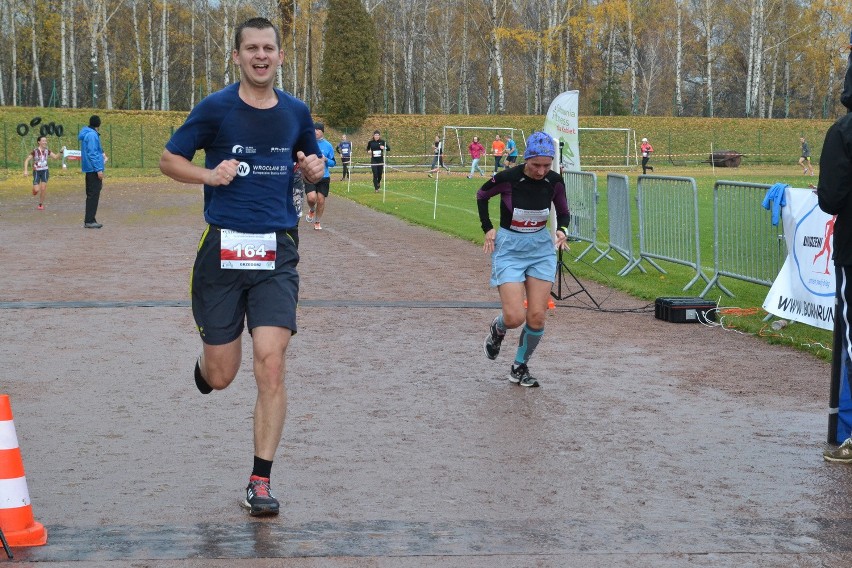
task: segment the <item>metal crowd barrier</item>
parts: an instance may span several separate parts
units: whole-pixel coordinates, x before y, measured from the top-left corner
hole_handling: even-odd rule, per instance
[[[638,179],[638,199],[640,256],[619,273],[624,276],[640,265],[643,259],[662,273],[667,273],[654,260],[662,260],[691,267],[697,272],[683,290],[687,290],[700,279],[709,282],[701,267],[698,215],[698,197],[696,182],[691,178],[641,175]]]
[[[772,225],[770,212],[761,206],[769,185],[728,181],[717,181],[714,187],[714,275],[700,295],[704,296],[715,285],[730,297],[734,295],[719,282],[721,276],[771,286],[779,273],[787,255],[783,224]]]
[[[565,181],[568,203],[571,213],[571,219],[568,238],[572,240],[588,242],[589,246],[574,260],[578,261],[591,250],[603,251],[597,247],[597,202],[598,198],[597,187],[597,178],[596,173],[569,171],[562,174]]]
[[[609,251],[615,251],[627,260],[628,264],[617,273],[621,275],[635,259],[633,249],[633,238],[630,191],[629,179],[627,175],[610,173],[607,176],[607,198],[609,237],[608,248],[604,251],[594,260],[593,264],[608,256]],[[645,274],[645,268],[637,264],[638,269]]]

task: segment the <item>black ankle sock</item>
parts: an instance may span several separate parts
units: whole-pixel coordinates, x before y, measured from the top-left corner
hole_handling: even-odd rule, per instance
[[[254,456],[254,463],[252,473],[253,476],[263,477],[268,479],[271,475],[272,461],[262,459],[257,456]]]
[[[205,380],[201,373],[200,366],[200,362],[201,361],[197,360],[194,372],[195,382],[198,389],[202,394],[209,394],[213,390]]]

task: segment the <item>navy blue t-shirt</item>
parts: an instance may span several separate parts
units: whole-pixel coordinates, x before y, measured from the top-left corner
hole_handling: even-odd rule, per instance
[[[235,159],[240,162],[235,179],[227,186],[212,187],[204,184],[204,216],[208,223],[222,228],[251,233],[266,233],[297,226],[299,219],[292,198],[293,168],[298,150],[306,155],[319,154],[312,118],[306,104],[277,88],[278,104],[270,109],[253,108],[241,100],[238,94],[239,83],[235,83],[203,99],[192,111],[185,122],[174,134],[166,145],[167,151],[191,160],[198,149],[205,150],[205,167],[212,169],[224,160]]]

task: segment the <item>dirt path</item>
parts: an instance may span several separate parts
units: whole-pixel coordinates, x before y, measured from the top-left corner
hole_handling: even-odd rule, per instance
[[[498,296],[487,287],[488,259],[477,246],[390,218],[331,194],[322,232],[301,230],[302,287],[299,328],[288,355],[289,412],[284,441],[272,477],[284,511],[277,520],[251,521],[237,505],[251,465],[251,416],[254,394],[248,349],[238,381],[227,391],[201,397],[191,383],[191,368],[199,347],[188,305],[188,274],[202,224],[200,191],[167,182],[107,182],[99,217],[103,230],[82,229],[82,192],[54,195],[46,212],[38,212],[26,195],[1,202],[0,233],[4,243],[0,340],[0,393],[10,394],[36,519],[48,526],[50,542],[46,547],[16,550],[16,558],[58,565],[115,566],[277,566],[275,558],[290,558],[293,566],[804,566],[830,565],[850,559],[848,498],[852,468],[823,463],[820,453],[825,435],[829,367],[812,357],[717,328],[659,321],[638,301],[592,283],[587,288],[608,310],[635,308],[637,312],[619,313],[579,309],[579,296],[549,314],[545,336],[530,366],[543,383],[541,389],[520,389],[504,380],[518,334],[511,335],[497,363],[484,358],[481,344]]]

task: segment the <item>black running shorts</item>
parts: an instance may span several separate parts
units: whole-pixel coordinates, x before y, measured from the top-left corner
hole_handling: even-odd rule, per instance
[[[190,286],[194,319],[204,344],[219,345],[230,343],[241,335],[246,321],[249,331],[260,326],[284,327],[296,334],[296,309],[298,300],[299,278],[297,267],[299,261],[298,244],[298,234],[296,229],[277,231],[276,269],[272,270],[244,270],[222,269],[220,257],[220,228],[208,226],[201,238],[192,274]]]
[[[315,184],[305,182],[305,192],[307,193],[314,192],[318,192],[328,198],[330,187],[330,178],[323,178]]]

